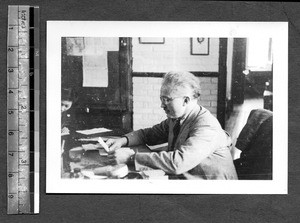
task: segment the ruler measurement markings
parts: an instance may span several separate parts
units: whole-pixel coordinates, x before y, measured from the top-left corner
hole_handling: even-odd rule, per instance
[[[34,131],[36,126],[35,118],[39,118],[38,109],[35,109],[38,101],[35,92],[35,87],[39,85],[35,81],[39,72],[39,43],[38,39],[39,35],[39,18],[34,17],[34,14],[39,15],[39,8],[26,6],[9,6],[8,26],[7,59],[8,90],[7,97],[8,101],[7,106],[8,114],[8,156],[7,160],[9,165],[8,172],[8,214],[38,213],[38,201],[39,193],[38,175],[34,171],[39,168],[39,164],[35,161],[35,157],[39,158],[39,153],[37,155],[34,146],[36,146],[38,153],[39,151],[38,139],[39,133]],[[34,143],[30,142],[34,139]],[[30,133],[34,132],[37,134]]]
[[[12,213],[14,214],[18,213],[17,198],[19,196],[15,196],[10,193],[18,194],[18,187],[17,189],[18,182],[18,178],[14,177],[15,173],[18,168],[17,163],[18,153],[8,152],[7,163],[8,161],[8,178],[7,182],[8,190],[8,213]],[[19,42],[18,39],[18,33],[17,35],[19,29],[15,29],[11,25],[8,28],[8,40],[7,45],[8,43],[7,54],[7,63],[8,71],[14,71],[9,69],[15,69],[18,65],[18,56],[16,50],[18,47]],[[16,7],[9,7],[9,13],[8,24],[14,25],[18,26],[18,13],[15,12],[19,9]],[[19,108],[15,106],[15,103],[9,103],[16,98],[13,90],[8,89],[8,94],[7,98],[8,102],[7,104],[8,108],[12,108],[12,109],[16,110]],[[10,137],[8,137],[8,151],[11,151],[18,147],[14,144],[9,142]],[[10,75],[8,81],[8,86],[11,86]],[[8,129],[10,123],[8,119],[8,124]],[[13,154],[11,155],[8,154]]]
[[[29,12],[28,7],[21,9],[19,14],[20,16],[19,37],[20,35],[19,42],[19,75],[23,78],[19,80],[19,86],[20,90],[18,91],[19,103],[19,111],[23,112],[27,108],[28,100],[28,89],[26,85],[28,85],[29,60],[29,56],[28,52],[29,48],[29,21],[28,23]],[[19,126],[20,133],[19,136],[19,142],[20,150],[23,150],[23,152],[19,153],[19,159],[18,165],[20,170],[19,179],[19,191],[26,191],[26,193],[22,193],[22,196],[19,196],[21,202],[19,204],[20,213],[30,213],[30,204],[28,192],[29,184],[29,176],[30,178],[29,169],[25,167],[28,165],[29,159],[29,153],[28,140],[21,140],[24,138],[24,134],[28,134],[29,131],[28,126],[26,128],[26,124],[28,124],[28,117],[26,117],[26,114],[22,114],[21,118],[23,118]]]

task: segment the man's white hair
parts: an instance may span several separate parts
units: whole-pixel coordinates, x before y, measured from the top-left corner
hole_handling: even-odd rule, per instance
[[[182,71],[172,71],[165,74],[162,82],[162,86],[167,86],[171,87],[175,89],[182,88],[188,90],[193,95],[190,95],[196,99],[200,96],[200,83],[199,79],[192,74],[193,73]]]

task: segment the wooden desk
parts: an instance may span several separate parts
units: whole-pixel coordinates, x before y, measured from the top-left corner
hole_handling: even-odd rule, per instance
[[[65,158],[69,161],[63,161],[64,168],[62,168],[62,178],[70,178],[70,171],[75,169],[73,168],[78,168],[82,170],[83,171],[92,171],[100,167],[104,167],[109,165],[108,159],[106,156],[102,156],[99,154],[99,150],[90,150],[86,151],[85,152],[83,148],[77,147],[78,151],[77,158],[75,156],[75,160],[74,158],[67,157]],[[129,174],[124,178],[127,179],[142,179],[142,178],[136,170],[134,164],[130,164],[126,166],[128,166]],[[130,148],[132,149],[139,152],[150,152],[149,148],[146,146],[136,146]]]
[[[82,142],[78,141],[78,138],[82,138],[83,135],[79,134],[74,134],[76,135],[72,135],[61,137],[64,142],[64,151],[62,154],[62,169],[61,167],[62,172],[61,177],[64,178],[70,178],[70,173],[75,168],[79,168],[83,170],[93,171],[95,168],[109,166],[108,157],[99,155],[99,151],[104,149],[90,150],[85,150]],[[149,152],[151,151],[145,144],[140,146],[129,147],[137,152]],[[133,164],[128,166],[129,172],[129,178],[134,178],[138,177],[137,170],[136,172],[135,168]],[[93,138],[98,136],[102,134],[95,134],[91,136],[85,136],[84,138]],[[115,135],[113,136],[109,136],[101,137],[106,138],[116,137]],[[70,150],[72,150],[71,154],[74,155],[69,156]],[[77,151],[73,154],[74,149]]]
[[[79,168],[82,170],[93,171],[95,168],[109,166],[108,157],[99,155],[99,150],[84,150],[82,141],[78,139],[89,139],[93,138],[102,137],[104,140],[108,138],[114,138],[119,137],[127,133],[123,130],[118,129],[111,132],[102,133],[90,135],[85,135],[74,132],[67,136],[63,136],[62,139],[64,142],[64,151],[62,154],[62,171],[61,178],[70,178],[70,172],[75,168]],[[148,178],[143,174],[147,171],[140,172],[136,170],[134,164],[128,164],[129,174],[124,179],[141,179]],[[142,153],[143,152],[151,152],[158,151],[162,150],[160,146],[151,146],[151,150],[147,145],[141,145],[139,146],[129,147],[136,152]],[[69,151],[74,148],[78,149],[77,157],[70,158]],[[146,173],[151,174],[156,176],[157,171],[163,172],[159,170],[155,170]],[[162,173],[158,173],[159,176]],[[162,177],[158,179],[163,179]]]

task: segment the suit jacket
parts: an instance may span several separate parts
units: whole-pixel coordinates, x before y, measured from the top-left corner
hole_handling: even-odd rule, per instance
[[[176,175],[176,178],[183,179],[237,179],[237,175],[230,152],[231,140],[223,130],[215,117],[206,109],[197,105],[190,113],[185,116],[181,122],[181,127],[173,150],[171,146],[173,139],[173,129],[175,122],[169,118],[151,128],[142,129],[125,135],[128,139],[128,146],[144,144],[153,145],[168,142],[168,151],[145,153],[136,153],[135,160],[136,165],[140,164],[148,167],[165,171],[167,174]]]

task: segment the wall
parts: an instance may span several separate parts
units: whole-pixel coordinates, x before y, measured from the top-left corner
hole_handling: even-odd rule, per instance
[[[165,44],[139,44],[138,38],[133,38],[133,53],[133,72],[145,73],[147,72],[160,73],[164,73],[171,70],[184,70],[198,72],[218,72],[219,39],[210,39],[210,52],[208,56],[196,55],[190,55],[190,38],[165,38]],[[133,130],[152,126],[167,118],[163,110],[160,106],[160,101],[159,96],[162,77],[133,77]],[[199,77],[201,85],[201,95],[199,103],[212,112],[212,114],[216,116],[217,112],[217,101],[218,77]]]
[[[160,101],[159,97],[160,91],[160,85],[162,78],[146,77],[134,77],[133,80],[133,129],[136,130],[142,128],[149,127],[165,119],[166,117],[164,110],[160,106]]]
[[[203,55],[191,55],[190,50],[190,38],[165,38],[165,44],[140,44],[138,38],[132,38],[133,50],[132,54],[133,58],[133,72],[166,72],[172,70],[196,71],[209,72],[218,72],[219,39],[215,38],[210,38],[210,44],[209,55],[201,56]]]
[[[161,105],[159,97],[160,90],[160,86],[162,78],[146,77],[134,77],[133,80],[133,129],[136,130],[141,128],[150,127],[166,119],[165,111],[159,106]],[[215,77],[199,77],[201,85],[201,93],[200,100],[199,104],[203,106],[209,110],[215,117],[217,113],[217,91],[218,79]]]

